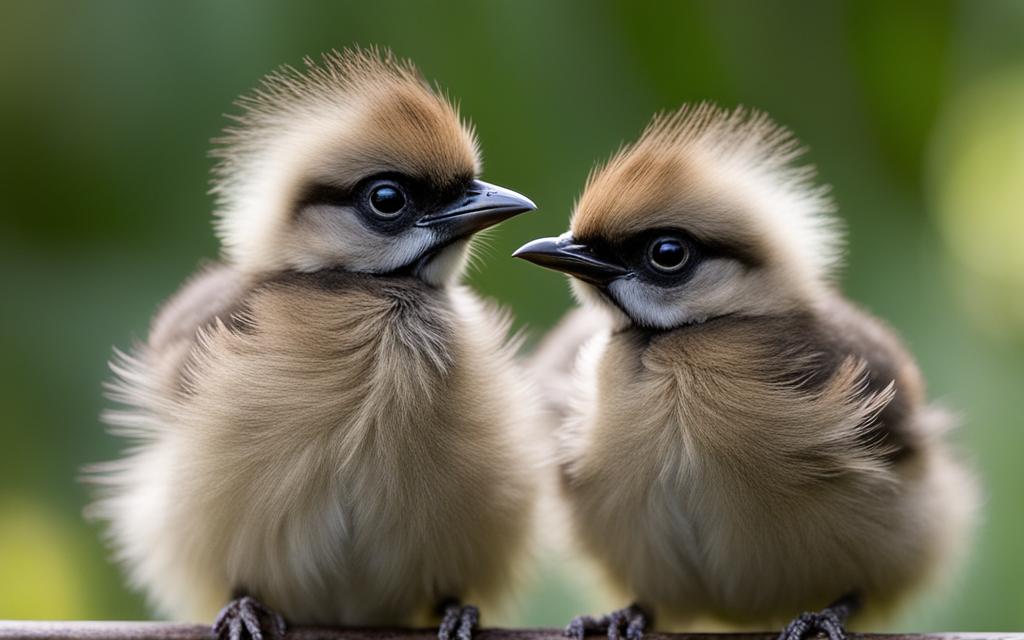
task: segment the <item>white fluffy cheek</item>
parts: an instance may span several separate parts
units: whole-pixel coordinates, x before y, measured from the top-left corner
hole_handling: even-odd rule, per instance
[[[432,286],[441,286],[452,283],[464,273],[467,265],[469,254],[469,239],[463,239],[452,243],[441,250],[417,272],[418,277]]]
[[[763,271],[751,271],[730,260],[711,260],[701,264],[691,278],[676,287],[661,287],[636,278],[616,280],[610,287],[611,294],[635,322],[644,326],[659,328],[671,328],[686,324],[702,322],[710,318],[733,313],[766,314],[788,310],[790,303],[784,287],[766,277]]]
[[[636,324],[648,327],[663,328],[671,328],[694,320],[684,305],[680,304],[677,291],[644,282],[636,278],[623,278],[612,282],[609,288],[611,294]]]
[[[574,278],[570,278],[570,287],[573,294],[577,301],[582,305],[589,305],[599,307],[609,311],[612,318],[613,327],[617,329],[623,328],[631,324],[631,319],[617,306],[610,301],[596,288],[592,285]]]
[[[350,210],[329,207],[306,210],[298,220],[287,244],[287,261],[291,267],[303,271],[313,271],[325,268],[340,267],[356,272],[373,273],[385,273],[406,266],[416,260],[436,242],[433,232],[426,228],[410,227],[394,235],[383,234],[370,229],[358,220]]]

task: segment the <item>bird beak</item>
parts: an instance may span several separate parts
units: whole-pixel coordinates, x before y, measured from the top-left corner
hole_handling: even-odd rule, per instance
[[[416,222],[416,226],[437,228],[452,238],[461,238],[495,225],[516,215],[536,209],[536,205],[527,197],[505,188],[478,180],[474,180],[464,194],[453,204]]]
[[[597,286],[604,286],[616,279],[627,275],[631,272],[625,266],[600,256],[588,245],[576,242],[570,234],[566,233],[558,237],[537,239],[526,244],[514,252],[513,256],[547,268],[566,273],[581,280]]]

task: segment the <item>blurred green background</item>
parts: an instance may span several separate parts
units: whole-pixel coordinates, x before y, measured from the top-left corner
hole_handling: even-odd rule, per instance
[[[485,177],[530,194],[542,211],[515,219],[496,232],[472,284],[511,308],[535,338],[570,304],[563,278],[507,257],[524,240],[561,231],[590,167],[637,134],[654,111],[701,99],[761,107],[797,132],[834,193],[849,229],[849,257],[843,283],[850,296],[893,323],[920,359],[933,396],[962,413],[966,426],[956,435],[985,478],[985,515],[970,563],[948,590],[925,598],[895,624],[894,629],[1003,630],[1024,628],[1024,115],[1024,1],[829,2],[640,2],[580,1],[416,2],[70,1],[4,2],[0,24],[0,413],[0,618],[134,618],[148,615],[139,597],[125,589],[94,528],[79,517],[88,495],[75,479],[82,464],[112,458],[120,446],[98,423],[110,349],[144,337],[151,312],[201,260],[218,254],[210,225],[207,151],[234,99],[277,65],[348,44],[382,44],[417,61],[426,75],[448,89],[477,126],[486,157]],[[595,601],[556,566],[551,566],[511,622],[557,625]]]

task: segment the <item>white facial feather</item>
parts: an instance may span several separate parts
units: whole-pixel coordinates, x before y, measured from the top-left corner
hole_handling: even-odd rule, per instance
[[[387,273],[409,265],[440,241],[431,229],[413,226],[397,235],[382,234],[362,223],[353,209],[345,207],[316,206],[304,209],[301,226],[286,237],[288,241],[275,248],[267,248],[268,252],[279,251],[288,267],[301,271],[311,272],[334,265],[345,265],[350,271],[368,273]]]
[[[749,269],[734,260],[724,259],[707,260],[697,268],[693,276],[679,286],[661,286],[636,278],[624,278],[611,282],[609,292],[622,307],[628,310],[633,321],[644,327],[665,329],[703,322],[711,318],[734,314],[753,315],[784,314],[800,304],[800,299],[792,294],[787,281],[777,281],[785,276],[773,270]],[[593,288],[581,282],[580,287]]]

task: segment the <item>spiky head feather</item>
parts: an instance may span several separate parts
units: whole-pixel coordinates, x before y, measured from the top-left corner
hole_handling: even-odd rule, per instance
[[[275,233],[292,212],[294,202],[303,186],[312,181],[346,188],[372,173],[398,172],[431,182],[441,184],[479,174],[481,167],[479,149],[472,127],[460,119],[457,107],[440,92],[429,87],[412,63],[375,48],[326,52],[320,59],[306,58],[302,70],[286,65],[265,77],[259,87],[236,102],[240,110],[216,143],[213,155],[220,160],[215,169],[212,191],[217,201],[217,229],[228,259],[241,265],[258,264],[273,242]]]
[[[637,141],[621,149],[605,165],[592,172],[573,215],[572,232],[583,240],[593,237],[619,238],[648,229],[663,227],[681,228],[701,239],[744,247],[749,253],[792,270],[794,277],[811,284],[826,281],[831,277],[841,257],[841,235],[826,188],[813,185],[814,169],[793,163],[804,151],[789,131],[773,122],[766,114],[741,108],[726,110],[704,103],[655,117]]]

